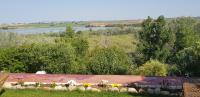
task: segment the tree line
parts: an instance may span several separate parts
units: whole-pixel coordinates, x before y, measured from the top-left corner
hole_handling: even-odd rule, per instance
[[[200,70],[199,72],[200,66],[200,55],[199,51],[200,45],[200,37],[199,22],[194,19],[189,17],[185,17],[177,18],[169,22],[165,20],[164,16],[160,16],[156,19],[151,19],[153,18],[149,17],[143,22],[142,27],[142,31],[139,32],[139,42],[137,50],[138,49],[135,55],[136,59],[135,60],[136,63],[142,66],[146,66],[148,67],[150,65],[141,65],[149,61],[154,60],[155,60],[165,64],[169,64],[167,66],[169,71],[168,74],[172,73],[178,75],[185,75],[185,74],[193,76],[199,76],[200,74]]]
[[[143,21],[141,25],[141,29],[136,31],[134,30],[122,30],[116,33],[125,33],[126,31],[130,31],[126,33],[134,33],[138,40],[136,51],[132,53],[127,53],[120,47],[115,46],[97,47],[90,51],[88,50],[89,46],[89,42],[79,33],[75,33],[71,26],[67,26],[66,31],[58,35],[56,34],[57,38],[56,38],[54,43],[37,43],[17,45],[8,47],[0,47],[0,71],[19,72],[35,73],[40,70],[44,70],[49,73],[84,74],[135,74],[149,76],[156,76],[177,75],[182,76],[186,74],[193,76],[199,76],[200,74],[200,32],[199,28],[200,24],[197,20],[189,17],[184,17],[178,18],[171,20],[166,20],[164,16],[159,16],[156,20],[149,17]]]

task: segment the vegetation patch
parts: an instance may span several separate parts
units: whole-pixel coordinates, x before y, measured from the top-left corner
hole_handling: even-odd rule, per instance
[[[109,92],[94,92],[86,91],[88,92],[74,91],[55,91],[39,90],[18,90],[6,89],[0,96],[3,97],[174,97],[172,96],[157,95],[145,94],[139,94],[125,93]]]

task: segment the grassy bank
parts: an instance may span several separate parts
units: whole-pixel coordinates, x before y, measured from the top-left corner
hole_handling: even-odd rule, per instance
[[[98,46],[101,46],[106,45],[119,47],[123,49],[124,51],[128,53],[128,52],[132,52],[135,51],[137,40],[138,39],[134,39],[134,35],[132,34],[128,34],[124,35],[119,35],[107,36],[103,36],[91,35],[87,38],[89,43],[89,50],[91,50]]]
[[[6,89],[0,96],[1,97],[169,97],[167,96],[155,95],[139,94],[131,94],[125,93],[109,92],[88,92],[72,91],[73,92],[65,91],[54,91],[38,90],[16,90]]]

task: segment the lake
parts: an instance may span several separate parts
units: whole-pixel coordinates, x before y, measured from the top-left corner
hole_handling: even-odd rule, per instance
[[[46,28],[24,28],[10,29],[5,29],[7,30],[3,29],[0,29],[0,32],[13,32],[21,34],[33,34],[42,33],[57,32],[62,32],[66,30],[66,27],[50,27]],[[110,29],[114,27],[87,27],[81,26],[79,27],[74,27],[72,28],[76,31],[74,32],[80,31],[84,31],[92,29],[93,30],[101,30]]]

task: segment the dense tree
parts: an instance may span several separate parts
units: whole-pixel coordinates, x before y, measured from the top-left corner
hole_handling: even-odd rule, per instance
[[[21,62],[15,59],[13,55],[16,53],[16,49],[14,48],[1,48],[0,51],[0,71],[3,70],[3,71],[18,72],[24,72],[26,71],[25,64],[22,63],[24,62]]]
[[[196,34],[198,34],[200,37],[200,23],[199,21],[196,25],[195,23],[194,29]]]
[[[129,72],[131,68],[131,64],[129,59],[126,53],[123,51],[115,47],[111,47],[107,48],[97,48],[93,51],[91,53],[89,57],[88,70],[91,72],[89,73],[96,74],[125,74],[129,73]]]
[[[66,31],[64,33],[64,37],[70,38],[74,38],[75,33],[73,29],[69,24],[66,28]]]
[[[185,48],[182,50],[176,53],[175,60],[174,62],[178,65],[179,72],[182,76],[183,75],[187,73],[194,76],[200,76],[200,70],[199,72],[200,66],[200,60],[199,62],[200,58],[200,39],[199,41],[195,41],[197,42],[192,46]]]
[[[71,44],[72,44],[73,47],[75,52],[76,58],[77,59],[75,59],[78,65],[77,66],[77,73],[79,73],[83,74],[87,73],[86,68],[87,63],[86,59],[86,55],[89,53],[88,48],[89,48],[89,44],[87,40],[83,38],[79,37],[75,38],[74,38]]]
[[[144,60],[147,61],[151,59],[158,59],[160,61],[165,62],[167,58],[170,54],[170,50],[171,51],[175,40],[174,33],[173,34],[167,26],[166,27],[166,22],[164,16],[160,16],[155,20],[151,19],[153,18],[147,17],[149,18],[145,20],[142,25],[142,30],[139,34],[139,41],[140,41],[138,45],[138,52],[142,54],[143,57],[144,55]]]
[[[197,39],[197,36],[195,35],[194,26],[196,24],[194,19],[189,17],[180,17],[182,18],[178,18],[172,21],[169,26],[170,27],[172,32],[176,34],[176,39],[174,47],[174,51],[177,52],[185,48],[185,47],[189,47],[189,46],[194,44],[196,40],[194,39]]]
[[[72,45],[75,49],[76,55],[83,57],[84,56],[88,53],[89,44],[87,40],[80,37],[76,38],[74,38],[72,42]]]
[[[175,44],[173,48],[173,52],[169,58],[168,61],[169,64],[176,64],[178,68],[180,76],[181,75],[183,75],[187,73],[191,73],[193,75],[197,75],[195,74],[199,71],[194,69],[200,69],[197,64],[198,62],[198,55],[193,53],[196,52],[197,52],[198,49],[194,49],[199,45],[197,44],[200,38],[198,34],[198,30],[196,27],[198,26],[193,18],[187,17],[182,17],[174,20],[169,24],[169,26],[171,29],[176,35],[176,39]]]
[[[27,72],[34,73],[37,71],[41,70],[45,70],[49,73],[76,73],[77,68],[76,70],[75,53],[73,47],[68,44],[34,44],[30,45],[26,45],[15,48],[11,48],[3,50],[5,52],[1,52],[0,64],[4,66],[1,66],[6,68],[0,68],[2,70],[8,70],[11,72]]]

